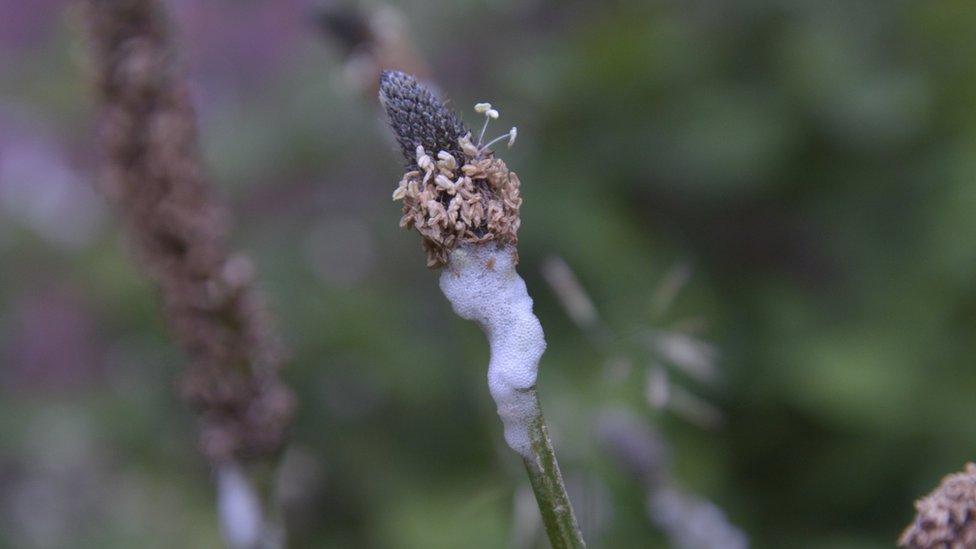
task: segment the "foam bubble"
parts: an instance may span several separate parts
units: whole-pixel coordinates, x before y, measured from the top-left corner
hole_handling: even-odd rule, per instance
[[[440,275],[440,287],[458,315],[479,324],[488,337],[491,353],[488,374],[489,388],[504,426],[506,443],[523,457],[531,458],[530,425],[539,415],[538,402],[534,394],[539,360],[546,347],[543,330],[532,310],[532,300],[529,296],[524,282],[515,270],[516,250],[510,245],[500,247],[493,243],[476,245],[464,243],[452,252],[449,264]]]

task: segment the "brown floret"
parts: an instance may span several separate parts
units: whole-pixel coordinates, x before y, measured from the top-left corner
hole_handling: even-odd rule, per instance
[[[399,223],[402,228],[415,229],[421,234],[423,246],[427,254],[427,265],[431,268],[438,268],[446,264],[451,250],[461,243],[482,243],[493,241],[502,244],[517,244],[517,232],[520,225],[519,209],[522,203],[519,177],[507,168],[503,161],[494,157],[490,152],[477,155],[462,153],[464,162],[460,167],[452,154],[440,151],[436,163],[422,147],[417,147],[417,165],[423,168],[406,172],[393,196],[394,200],[403,200],[403,215]],[[459,150],[469,150],[470,136],[466,135],[459,140]]]

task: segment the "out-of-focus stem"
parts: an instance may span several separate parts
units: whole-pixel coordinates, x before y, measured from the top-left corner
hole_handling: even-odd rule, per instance
[[[644,486],[646,493],[646,505],[649,519],[669,538],[671,546],[681,549],[747,549],[748,537],[728,520],[723,510],[710,501],[686,492],[676,486],[671,470],[666,441],[660,438],[647,421],[623,409],[618,410],[608,409],[601,413],[597,429],[597,438],[605,451],[626,471]]]
[[[217,495],[217,508],[221,532],[229,549],[258,549],[266,546],[263,539],[265,528],[260,499],[252,481],[236,462],[229,461],[217,467],[216,471]]]

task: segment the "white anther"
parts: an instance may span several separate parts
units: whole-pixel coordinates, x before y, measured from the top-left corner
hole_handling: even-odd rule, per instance
[[[434,179],[435,184],[437,187],[449,192],[455,191],[455,185],[448,177],[438,174]]]

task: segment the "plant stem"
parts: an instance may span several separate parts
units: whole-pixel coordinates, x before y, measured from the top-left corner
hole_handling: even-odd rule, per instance
[[[530,423],[529,433],[531,444],[531,458],[527,456],[523,458],[532,488],[536,498],[550,543],[553,549],[573,548],[584,548],[585,544],[568,496],[540,405],[536,389],[532,388],[529,392],[538,414]]]

